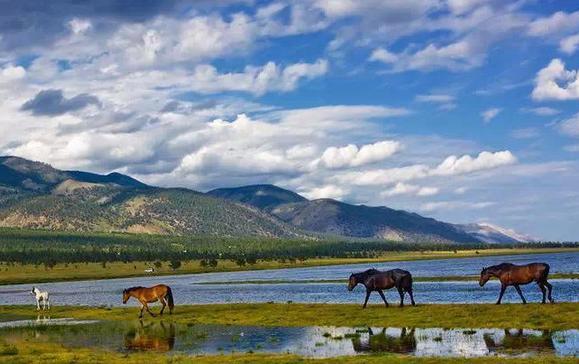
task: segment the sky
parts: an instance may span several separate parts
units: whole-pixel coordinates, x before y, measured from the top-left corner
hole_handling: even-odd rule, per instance
[[[431,0],[298,0],[250,1],[108,0],[0,1],[0,153],[45,162],[62,169],[125,173],[153,185],[186,187],[201,191],[222,187],[269,183],[295,191],[309,198],[332,198],[351,203],[402,209],[454,223],[485,222],[507,227],[543,240],[579,240],[579,1]]]

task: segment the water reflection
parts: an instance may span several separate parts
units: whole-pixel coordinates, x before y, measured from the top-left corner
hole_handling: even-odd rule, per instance
[[[93,347],[124,352],[142,351],[172,352],[195,355],[240,352],[292,353],[300,356],[318,358],[364,354],[389,353],[416,356],[455,357],[506,356],[552,354],[563,356],[579,356],[579,330],[555,331],[485,329],[397,328],[303,327],[271,327],[220,325],[176,324],[167,321],[139,322],[100,322],[88,324],[58,325],[59,320],[46,320],[52,323],[44,325],[29,324],[37,320],[28,320],[29,326],[13,325],[0,328],[0,340],[8,336],[30,341],[53,341],[69,347]]]
[[[124,348],[131,351],[152,351],[167,352],[173,350],[175,343],[175,325],[172,323],[166,325],[163,321],[146,324],[146,325],[140,320],[140,324],[135,328],[127,331],[124,336]]]
[[[502,339],[498,339],[489,334],[484,334],[484,340],[488,348],[492,352],[502,353],[507,352],[513,354],[525,354],[531,352],[543,353],[555,351],[555,346],[553,342],[553,333],[549,330],[544,330],[539,334],[538,334],[520,329],[518,330],[504,330],[504,335]]]
[[[402,328],[399,336],[395,335],[391,335],[387,333],[387,328],[384,328],[376,334],[372,328],[368,328],[368,335],[365,339],[359,336],[352,338],[353,349],[357,352],[369,352],[374,353],[379,352],[404,354],[415,353],[417,346],[415,335],[415,328],[408,329],[406,328]]]

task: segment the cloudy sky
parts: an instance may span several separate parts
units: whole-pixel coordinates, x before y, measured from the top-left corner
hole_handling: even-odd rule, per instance
[[[0,153],[47,162],[59,168],[102,172],[120,171],[157,186],[183,186],[203,191],[217,187],[270,183],[294,190],[310,198],[330,197],[357,204],[386,205],[453,222],[491,222],[543,239],[578,240],[579,228],[579,1],[396,0],[164,1],[0,1]]]

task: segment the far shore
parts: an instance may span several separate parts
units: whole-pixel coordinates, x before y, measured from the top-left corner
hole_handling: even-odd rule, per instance
[[[378,257],[372,258],[318,258],[292,262],[288,261],[264,260],[257,261],[256,264],[238,265],[234,262],[229,260],[219,260],[216,267],[202,266],[199,260],[183,261],[181,267],[175,271],[171,269],[168,262],[161,262],[161,266],[155,269],[154,273],[146,274],[145,270],[154,266],[152,262],[108,262],[104,265],[100,263],[76,263],[60,264],[48,269],[43,266],[28,264],[14,264],[8,265],[5,261],[0,264],[0,285],[92,280],[138,277],[143,277],[241,271],[272,269],[300,268],[322,266],[352,264],[376,264],[388,262],[439,259],[456,259],[474,257],[529,254],[579,252],[579,247],[572,248],[527,248],[439,251],[388,252]],[[425,280],[470,280],[474,277],[417,277],[416,281]],[[571,273],[566,275],[552,275],[552,278],[577,278],[576,274]]]

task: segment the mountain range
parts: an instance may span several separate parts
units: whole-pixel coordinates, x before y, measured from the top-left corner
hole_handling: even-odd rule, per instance
[[[512,243],[531,240],[528,236],[488,224],[474,224],[460,225],[443,222],[406,211],[389,208],[350,204],[331,199],[309,200],[294,192],[271,185],[258,185],[216,189],[205,193],[183,188],[164,188],[147,185],[131,177],[118,173],[104,175],[86,172],[58,170],[47,164],[16,157],[0,157],[0,226],[11,227],[41,228],[72,231],[115,231],[163,234],[190,234],[212,236],[248,236],[316,239],[327,236],[363,239],[377,239],[413,242],[419,241],[469,243]]]

